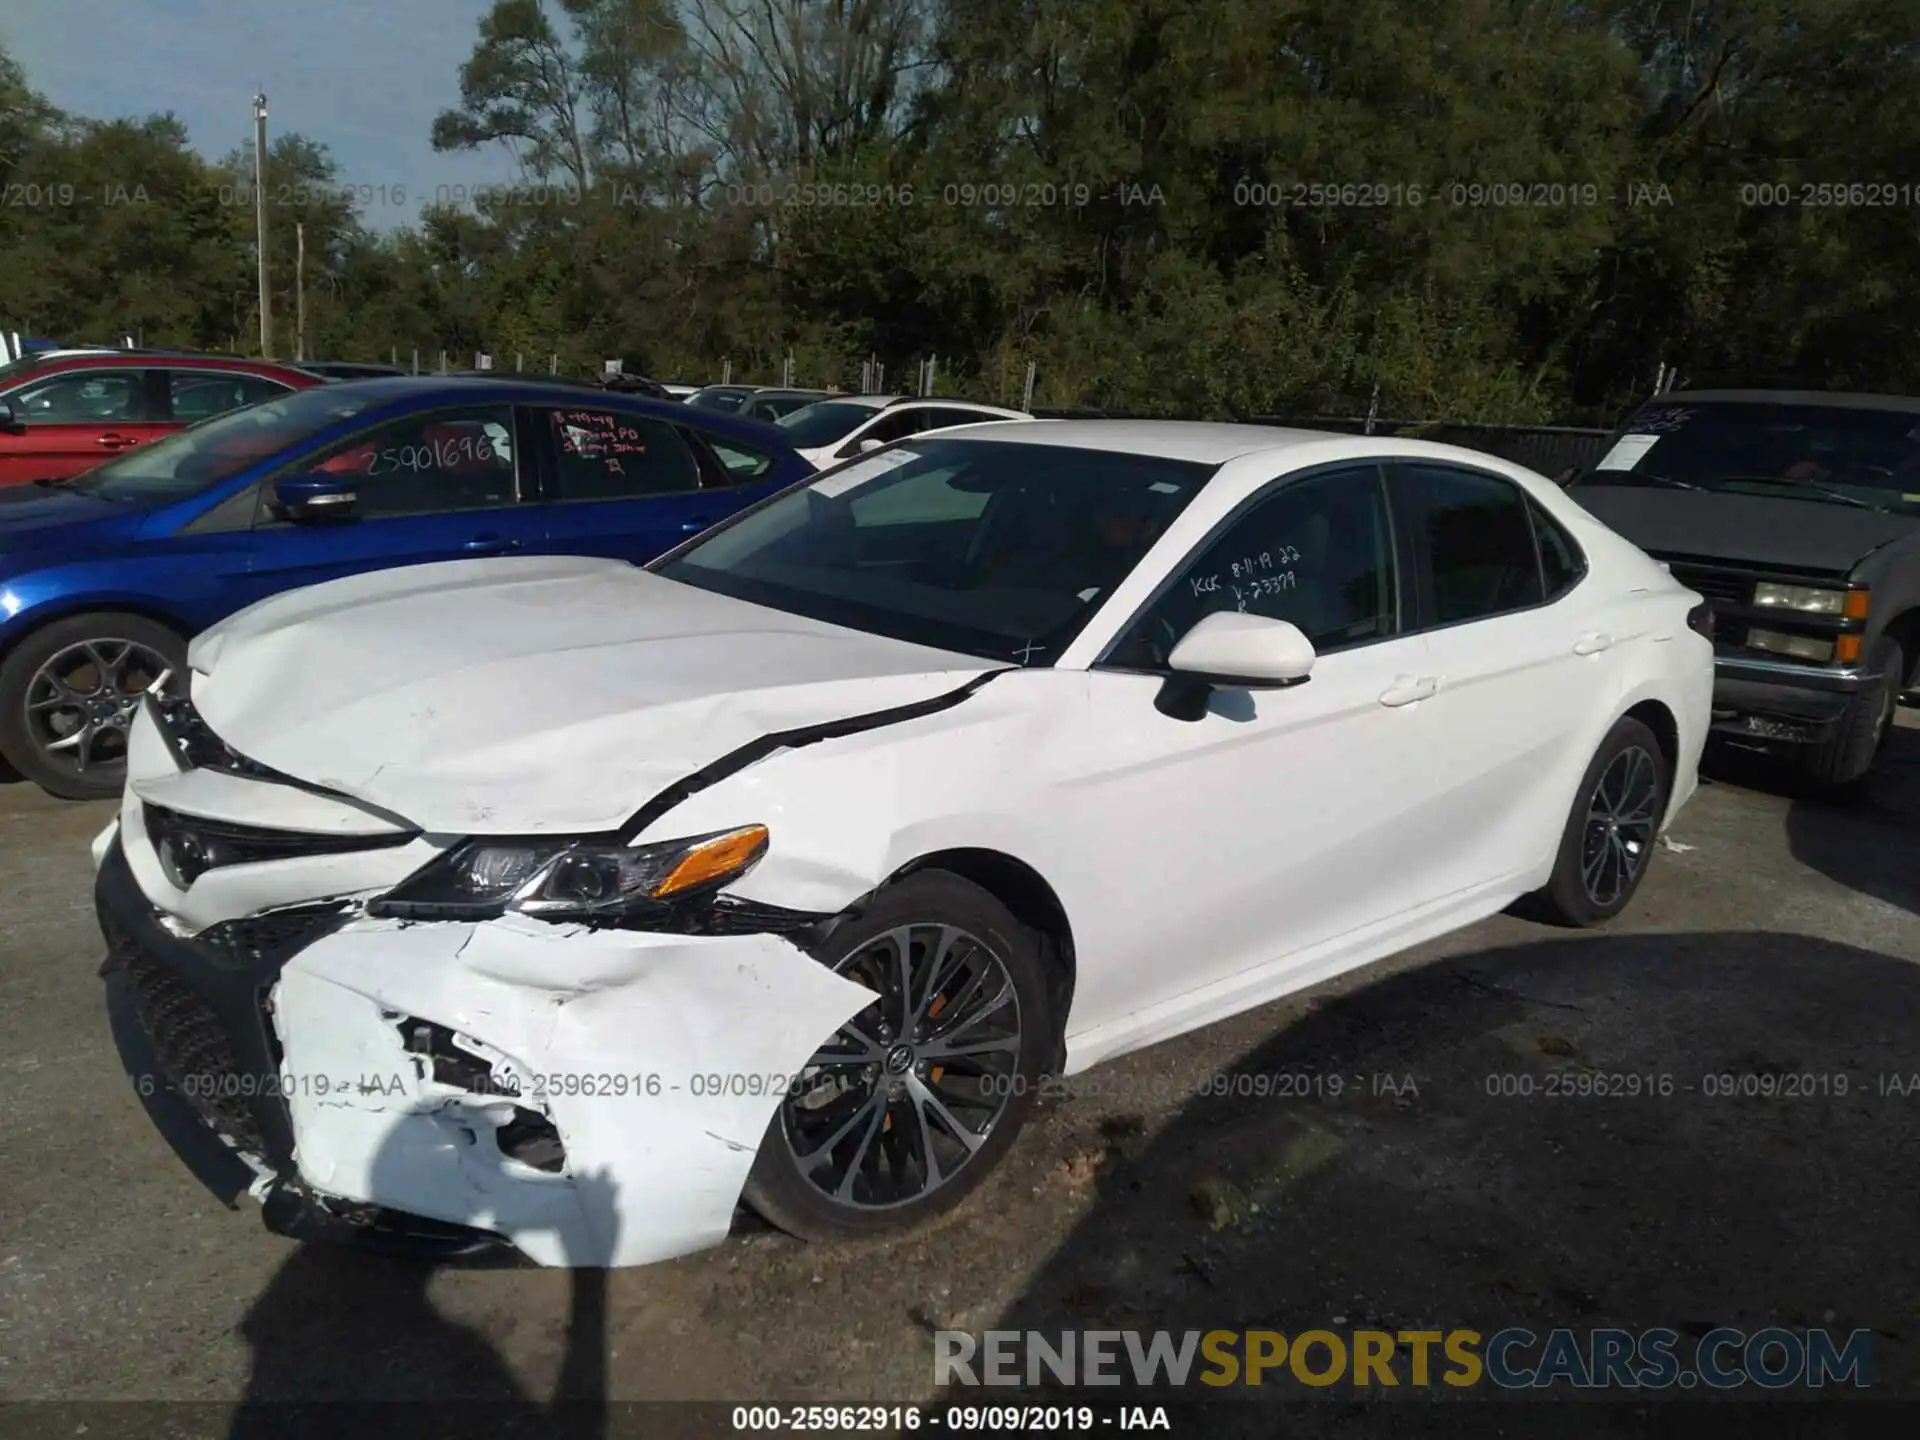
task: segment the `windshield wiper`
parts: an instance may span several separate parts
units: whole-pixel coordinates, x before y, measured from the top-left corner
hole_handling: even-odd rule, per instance
[[[1636,470],[1628,471],[1596,471],[1590,473],[1571,488],[1580,488],[1599,481],[1603,484],[1622,484],[1630,486],[1638,482],[1646,482],[1655,485],[1692,491],[1703,491],[1706,487],[1656,472]],[[1621,478],[1616,480],[1600,481],[1600,476],[1616,476]]]
[[[1801,478],[1781,476],[1742,475],[1716,477],[1726,484],[1753,484],[1779,486],[1800,492],[1801,498],[1814,499],[1877,511],[1883,508],[1852,495]]]

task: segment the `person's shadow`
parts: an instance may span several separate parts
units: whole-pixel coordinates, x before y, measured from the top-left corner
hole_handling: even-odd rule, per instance
[[[271,1440],[304,1435],[518,1435],[599,1437],[606,1433],[608,1317],[605,1268],[573,1268],[564,1357],[550,1398],[530,1394],[481,1332],[441,1314],[428,1296],[429,1285],[440,1269],[476,1261],[438,1262],[310,1241],[294,1251],[249,1308],[239,1328],[251,1351],[247,1388],[228,1425],[229,1440]],[[614,1185],[608,1177],[590,1174],[574,1182],[590,1233],[614,1240],[618,1227]],[[390,1141],[374,1161],[374,1172],[404,1163],[401,1147]],[[501,1257],[482,1256],[476,1263],[499,1269]]]

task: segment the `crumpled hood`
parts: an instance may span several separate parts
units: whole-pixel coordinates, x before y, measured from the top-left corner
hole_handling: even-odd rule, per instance
[[[570,833],[614,830],[661,790],[762,736],[932,699],[997,666],[979,659],[866,634],[712,594],[606,559],[543,557],[459,561],[374,572],[283,594],[248,608],[202,634],[191,647],[192,697],[203,720],[234,750],[277,771],[393,812],[432,834]]]
[[[1886,543],[1920,531],[1920,519],[1824,502],[1742,493],[1711,493],[1637,486],[1576,485],[1565,493],[1598,519],[1642,549],[1657,556],[1691,556],[1757,566],[1775,566],[1846,574],[1865,556]]]

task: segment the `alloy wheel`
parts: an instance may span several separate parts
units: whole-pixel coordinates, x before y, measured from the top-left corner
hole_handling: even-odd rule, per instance
[[[1013,978],[1002,956],[979,938],[952,925],[928,923],[902,925],[863,942],[832,968],[877,992],[879,999],[841,1028],[807,1063],[783,1104],[783,1134],[799,1169],[814,1187],[839,1204],[862,1210],[889,1209],[921,1199],[953,1180],[986,1141],[1020,1084],[1021,1010]]]
[[[27,684],[24,700],[27,730],[34,745],[47,759],[83,776],[125,764],[128,731],[144,692],[169,668],[166,660],[149,646],[128,640],[101,638],[76,642],[54,653],[37,669]]]
[[[1606,766],[1590,799],[1583,842],[1581,872],[1586,895],[1594,905],[1604,908],[1618,903],[1630,890],[1650,852],[1657,820],[1656,808],[1659,796],[1659,768],[1653,756],[1639,745],[1622,749]]]

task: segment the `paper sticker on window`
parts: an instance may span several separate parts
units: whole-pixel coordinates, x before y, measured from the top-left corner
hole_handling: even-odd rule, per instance
[[[910,463],[920,458],[917,453],[907,450],[895,450],[873,455],[848,467],[846,471],[816,483],[811,492],[827,498],[834,498],[877,478],[891,470]]]
[[[1644,457],[1659,441],[1661,437],[1657,435],[1632,434],[1624,436],[1609,450],[1595,468],[1601,471],[1632,471]]]

